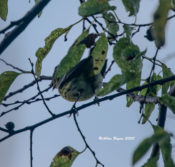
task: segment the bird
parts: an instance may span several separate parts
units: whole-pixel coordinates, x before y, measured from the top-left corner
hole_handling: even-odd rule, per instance
[[[83,59],[76,65],[71,69],[64,75],[60,78],[58,80],[53,77],[53,84],[55,88],[57,88],[61,96],[65,99],[71,102],[83,101],[87,100],[91,98],[95,95],[98,90],[98,89],[102,87],[102,82],[105,75],[106,68],[107,64],[107,60],[104,60],[104,62],[103,67],[102,67],[100,72],[96,74],[94,74],[94,69],[95,71],[97,67],[94,67],[93,62],[93,58],[91,55],[93,48],[92,48],[88,57]]]

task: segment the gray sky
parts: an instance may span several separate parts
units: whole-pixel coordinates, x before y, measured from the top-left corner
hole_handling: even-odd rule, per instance
[[[126,108],[126,98],[122,96],[111,101],[107,101],[100,104],[100,106],[95,105],[79,112],[78,121],[81,129],[85,136],[88,143],[95,152],[98,159],[108,167],[119,166],[130,167],[132,154],[137,145],[146,137],[150,136],[153,132],[151,126],[147,123],[143,125],[137,123],[140,116],[138,103],[134,103],[130,108]],[[35,18],[27,28],[6,50],[1,57],[14,65],[30,71],[29,57],[34,63],[36,60],[35,53],[38,48],[44,46],[44,38],[53,30],[59,27],[64,28],[80,19],[77,10],[79,6],[79,0],[72,1],[68,0],[60,1],[52,0],[44,10],[40,18]],[[81,152],[84,148],[84,144],[77,130],[72,118],[63,117],[38,128],[34,132],[33,145],[34,167],[42,166],[43,167],[48,167],[56,153],[65,146],[69,145]],[[25,132],[12,137],[0,144],[0,158],[1,166],[6,167],[30,167],[29,133]],[[41,102],[30,105],[26,105],[17,111],[14,111],[0,119],[0,126],[4,126],[8,121],[14,121],[17,129],[33,124],[49,117],[49,115]],[[81,32],[82,25],[78,24],[68,33],[68,41],[64,43],[64,36],[58,39],[47,57],[43,62],[42,75],[52,75],[54,68],[64,56],[75,39]],[[167,56],[175,54],[174,40],[175,38],[175,20],[171,20],[168,24],[166,31],[167,35],[166,45],[161,50],[157,58],[163,60],[175,73],[174,63],[174,59],[166,59]],[[0,19],[0,29],[6,26],[11,21],[21,18],[33,5],[33,0],[30,4],[28,1],[17,0],[15,1],[9,1],[9,11],[6,24]],[[146,0],[142,0],[139,14],[137,18],[137,23],[147,23],[152,21],[152,15],[157,5],[158,1]],[[133,41],[138,44],[141,50],[148,49],[147,56],[152,58],[156,50],[154,44],[144,38],[145,27],[134,37]],[[70,109],[73,103],[68,102],[61,98],[57,98],[48,103],[51,110],[55,113],[60,113]],[[75,161],[72,167],[81,167],[79,166],[90,167],[95,166],[95,161],[89,150],[80,155]],[[113,0],[111,3],[117,6],[117,13],[121,20],[128,23],[131,23],[135,20],[131,17],[129,20],[126,12],[120,1]],[[20,75],[10,89],[12,91],[20,88],[23,84],[28,83],[34,78],[30,75]],[[165,128],[175,134],[173,127],[175,126],[175,118],[172,113],[168,110],[166,126]],[[38,91],[35,87],[8,100],[12,102],[17,99],[25,99]],[[109,141],[99,140],[100,135],[102,137],[134,137],[136,140],[126,141]],[[143,79],[148,75],[152,65],[145,61],[144,68]],[[105,80],[108,81],[113,74],[121,72],[115,65],[111,73]],[[0,62],[0,73],[10,69]],[[156,108],[151,117],[152,122],[156,124],[155,120],[158,110]],[[47,92],[46,96],[57,94],[56,90]],[[45,81],[41,86],[44,90],[50,83]],[[146,161],[150,154],[142,161],[135,166],[138,167]],[[110,49],[107,56],[110,61],[113,53]],[[82,102],[76,105],[78,106],[87,102]],[[6,109],[1,107],[0,112]],[[163,166],[161,161],[159,167]],[[2,132],[0,136],[4,135]]]

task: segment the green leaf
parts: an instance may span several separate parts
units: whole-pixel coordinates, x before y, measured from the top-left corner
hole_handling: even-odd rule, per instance
[[[163,96],[159,98],[160,102],[164,105],[171,109],[171,110],[175,115],[175,97],[173,97],[169,95],[163,95]]]
[[[105,21],[108,31],[112,34],[110,35],[109,33],[109,36],[111,39],[115,37],[116,36],[119,29],[119,25],[117,24],[115,16],[111,13],[113,12],[105,12],[103,15],[103,19],[104,17]]]
[[[114,47],[113,54],[114,59],[117,64],[121,69],[123,76],[125,76],[125,81],[129,83],[127,83],[127,88],[131,88],[140,84],[141,77],[142,65],[141,55],[145,53],[146,52],[140,52],[140,51],[137,45],[135,45],[127,38],[121,38],[115,45]]]
[[[76,40],[73,45],[69,48],[68,52],[64,58],[63,58],[57,67],[55,72],[54,75],[55,78],[59,78],[61,77],[76,65],[80,60],[86,48],[86,45],[82,43],[81,45],[81,41],[83,41],[88,35],[89,29],[88,29],[82,33]]]
[[[111,80],[107,83],[105,84],[104,88],[99,89],[97,93],[95,94],[98,96],[106,96],[104,95],[108,94],[113,91],[119,89],[117,88],[121,88],[119,87],[125,83],[125,78],[121,75],[117,74],[119,75],[114,75]]]
[[[167,167],[175,167],[175,165],[173,161],[171,156],[172,150],[172,146],[170,142],[170,138],[171,134],[168,133],[163,129],[159,126],[156,126],[152,125],[152,126],[154,130],[155,135],[160,134],[162,134],[162,136],[161,140],[158,140],[158,144],[159,144],[161,150],[164,163],[164,166]]]
[[[142,125],[143,123],[144,125],[149,118],[151,114],[155,107],[155,104],[151,104],[147,103],[149,104],[145,104],[144,116],[142,121]]]
[[[8,0],[0,0],[0,16],[2,20],[6,21],[6,19],[8,12]]]
[[[101,36],[96,43],[95,47],[92,52],[91,55],[93,58],[93,65],[94,73],[95,75],[100,73],[102,68],[104,65],[106,58],[108,47],[108,41],[105,35],[106,34],[102,34]]]
[[[126,87],[127,90],[140,85],[141,77],[141,72],[136,74],[133,79],[133,74],[129,72],[128,72],[126,76],[125,77],[125,81],[127,82]],[[132,102],[133,104],[133,99],[130,97],[126,96],[127,104],[126,105],[127,107],[131,106]],[[137,95],[137,92],[135,92],[133,93]]]
[[[43,60],[47,55],[51,49],[53,45],[57,38],[58,38],[63,34],[68,32],[72,27],[72,25],[68,27],[63,29],[64,28],[58,28],[51,32],[49,36],[45,39],[45,46],[43,48],[39,48],[36,53],[37,60],[35,66],[35,68],[37,76],[40,76],[42,67],[42,62]]]
[[[115,9],[114,6],[110,6],[108,2],[108,0],[88,0],[85,2],[83,2],[79,8],[79,15],[85,17],[100,13],[101,13],[108,10],[113,10]]]
[[[157,156],[156,156],[152,158],[152,157],[148,159],[148,161],[141,167],[157,167],[157,162],[159,158],[158,154]]]
[[[7,72],[3,72],[0,76],[0,104],[4,98],[4,97],[6,94],[11,85],[19,74],[19,73],[12,71],[5,71]]]
[[[129,16],[133,16],[132,15],[136,16],[137,12],[138,14],[140,4],[140,0],[122,0],[122,1],[124,5],[126,10],[129,11]]]
[[[133,28],[132,26],[125,24],[124,23],[123,28],[127,38],[130,39],[131,37],[132,32]]]
[[[171,1],[172,0],[159,0],[159,5],[155,13],[154,12],[154,17],[153,32],[155,40],[155,45],[156,43],[157,48],[159,48],[164,45],[165,41],[165,28],[167,20],[168,13],[170,9]]]
[[[131,89],[132,88],[140,85],[141,77],[141,71],[140,73],[136,73],[138,74],[134,76],[136,78],[131,78],[133,77],[132,73],[128,73],[125,77],[126,77],[127,84],[126,87],[127,89]]]
[[[126,98],[127,102],[126,107],[130,107],[134,101],[132,97],[126,96]]]
[[[172,146],[170,142],[170,137],[171,136],[167,135],[167,138],[166,138],[160,142],[159,143],[162,154],[163,159],[165,167],[175,167],[175,165],[172,159],[171,152],[172,154]]]
[[[134,152],[132,162],[134,164],[140,160],[147,152],[151,147],[153,145],[154,141],[152,137],[151,137],[144,139],[138,146]]]
[[[160,143],[166,140],[168,139],[166,138],[170,135],[164,132],[166,131],[161,130],[159,127],[152,125],[154,130],[154,134],[152,136],[145,139],[141,142],[134,152],[132,162],[134,164],[140,160],[147,152],[151,147],[152,146],[156,143]],[[156,128],[156,132],[155,130]]]
[[[162,64],[163,78],[169,77],[173,75],[174,75],[171,70],[172,69],[168,68],[165,64]],[[162,89],[162,93],[163,95],[166,94],[170,86],[170,85],[175,84],[175,83],[173,80],[172,82],[168,82],[163,84]]]
[[[162,85],[157,85],[155,86],[151,86],[149,89],[149,91],[147,95],[148,96],[156,97],[157,96],[157,92],[160,90],[161,86]],[[154,74],[151,76],[150,82],[151,82],[162,79],[160,75],[156,75],[156,73],[152,73]],[[140,95],[146,95],[147,89],[148,88],[144,89],[140,92]],[[147,80],[143,85],[148,84]]]
[[[50,166],[51,167],[71,167],[71,166],[76,158],[80,153],[81,152],[79,152],[73,148],[69,146],[64,147],[58,154],[57,152],[57,154],[54,158]]]
[[[141,72],[142,68],[142,63],[141,59],[142,51],[141,53],[138,46],[133,44],[130,40],[131,39],[125,38],[121,38],[115,45],[114,47],[113,54],[114,59],[120,68],[121,68],[123,74],[124,72],[126,76],[129,72],[130,73],[133,75],[132,77],[139,74]]]

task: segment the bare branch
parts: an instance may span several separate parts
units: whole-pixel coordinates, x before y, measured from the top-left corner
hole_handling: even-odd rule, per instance
[[[33,69],[33,64],[29,58],[29,60],[32,68],[31,73],[32,73],[37,85],[37,88],[42,99],[44,105],[51,116],[54,116],[54,114],[52,113],[50,109],[46,103],[44,99],[44,97],[40,89],[39,84]]]
[[[31,129],[30,132],[30,166],[33,167],[33,135],[34,129]]]
[[[15,102],[10,104],[6,104],[2,103],[2,105],[7,106],[9,105],[20,104],[6,111],[1,112],[0,117],[1,117],[12,111],[17,110],[25,104],[30,104],[34,102],[40,101],[41,100],[37,100],[36,97],[37,97],[41,94],[38,92],[37,94],[31,97],[26,100],[22,101],[23,102],[17,101]],[[42,95],[45,91],[46,92],[53,86],[50,85],[49,87],[41,91]],[[50,98],[49,99],[49,100],[53,98],[52,97]],[[48,98],[44,99],[47,100],[47,99]],[[59,96],[58,94],[57,97]]]
[[[76,117],[76,108],[74,109],[75,111],[73,114],[74,121],[78,131],[80,134],[85,144],[85,145],[89,150],[92,154],[94,158],[96,161],[96,165],[100,164],[100,165],[104,167],[104,166],[97,158],[94,151],[93,151],[87,142],[85,137],[80,128]]]
[[[153,62],[152,66],[148,79],[148,85],[150,85],[151,79],[151,77],[154,71],[156,63],[155,65],[156,61],[156,60],[158,53],[159,49],[158,47],[153,58]],[[150,86],[148,86],[148,88],[144,97],[144,101],[140,103],[140,109],[139,111],[141,114],[140,118],[138,122],[139,124],[141,120],[144,115],[143,112],[144,105],[145,103],[146,97],[150,91]]]
[[[29,71],[24,70],[14,66],[14,65],[11,64],[6,62],[6,61],[0,58],[0,62],[1,61],[6,64],[6,65],[11,67],[16,70],[22,73],[27,73],[31,74],[31,72]]]
[[[1,41],[0,46],[0,54],[4,53],[3,52],[16,37],[22,32],[34,18],[38,13],[40,13],[45,6],[51,1],[49,0],[40,0],[31,10],[27,12],[25,16],[24,16],[20,19],[11,23],[11,25],[10,25],[4,29],[0,31],[0,33],[4,33],[11,28],[14,27],[10,32],[6,33],[4,39]]]
[[[102,97],[104,98],[99,98],[88,103],[82,105],[76,108],[76,112],[77,111],[83,110],[83,109],[95,104],[97,104],[103,101],[112,100],[123,95],[125,95],[129,93],[131,93],[135,91],[141,91],[141,90],[149,87],[150,86],[154,86],[159,84],[163,84],[170,81],[175,80],[175,75],[169,77],[159,80],[152,82],[149,83],[151,84],[147,84],[140,86],[135,87],[128,90],[108,96]],[[45,124],[56,119],[64,116],[67,115],[73,114],[75,111],[74,109],[72,109],[67,111],[66,111],[59,114],[55,114],[53,117],[46,119],[31,126],[28,126],[18,130],[14,130],[14,132],[13,133],[6,136],[0,139],[0,143],[1,142],[19,133],[21,133],[25,131],[32,130],[30,129],[36,128]]]
[[[133,99],[135,101],[142,103],[151,103],[155,104],[159,103],[159,101],[157,97],[148,96],[138,95],[137,95],[133,93],[128,93],[127,95]],[[118,92],[127,91],[125,89],[121,88],[117,89]]]
[[[9,93],[9,94],[5,96],[3,100],[5,101],[9,98],[19,93],[21,93],[25,90],[31,87],[36,84],[36,80],[35,80],[29,83],[30,84],[25,85],[21,88],[15,91]],[[43,80],[52,80],[52,77],[48,76],[40,76],[39,80],[38,78],[37,81],[39,82]]]

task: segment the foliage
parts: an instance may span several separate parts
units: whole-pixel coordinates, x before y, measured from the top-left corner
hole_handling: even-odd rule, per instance
[[[125,23],[117,16],[117,6],[112,6],[110,0],[86,0],[81,2],[77,12],[82,19],[64,28],[59,27],[53,30],[45,39],[45,45],[37,50],[35,55],[37,59],[35,63],[35,72],[33,69],[33,64],[30,59],[32,70],[25,71],[2,60],[6,65],[11,67],[16,71],[6,71],[0,75],[0,103],[6,107],[20,103],[19,101],[9,104],[3,102],[10,97],[22,92],[37,83],[38,94],[24,101],[18,106],[4,112],[0,116],[2,116],[14,110],[18,109],[25,103],[30,104],[41,100],[52,117],[31,126],[16,131],[14,122],[8,122],[4,128],[0,128],[4,132],[8,133],[6,137],[0,139],[0,141],[5,140],[13,135],[29,130],[32,135],[34,129],[48,122],[68,114],[73,114],[75,123],[80,134],[86,146],[92,154],[96,161],[96,165],[103,165],[97,158],[94,152],[89,146],[77,123],[75,113],[80,110],[94,104],[107,100],[111,100],[122,95],[126,95],[127,108],[129,107],[136,101],[140,102],[141,123],[144,124],[149,122],[153,128],[154,132],[151,136],[144,139],[134,151],[132,162],[134,166],[153,146],[154,149],[156,144],[160,148],[153,158],[152,154],[143,167],[155,167],[160,158],[159,151],[160,149],[163,159],[164,167],[175,166],[171,156],[172,152],[171,140],[172,134],[164,130],[164,126],[167,114],[161,115],[162,111],[159,108],[159,120],[156,126],[151,123],[150,118],[156,107],[156,106],[168,108],[175,114],[175,79],[174,74],[170,68],[164,63],[157,59],[158,51],[165,45],[166,39],[165,29],[168,23],[173,17],[168,18],[168,14],[171,10],[175,10],[175,0],[159,0],[159,4],[153,15],[153,23],[143,24],[136,24],[140,6],[140,0],[122,0],[123,5],[128,13],[129,17],[135,17],[135,23]],[[119,68],[121,73],[114,71],[110,77],[98,91],[94,93],[98,98],[91,102],[76,108],[75,103],[70,111],[54,115],[46,104],[46,100],[50,100],[56,97],[44,98],[43,93],[49,90],[54,85],[50,85],[46,90],[40,91],[39,82],[45,79],[50,80],[61,80],[80,62],[86,51],[89,51],[93,61],[91,78],[95,79],[102,71],[105,63],[108,59],[112,59],[111,63],[104,74],[104,78],[112,69],[113,64]],[[64,34],[65,40],[69,32],[79,23],[82,23],[82,30],[69,48],[66,55],[62,59],[55,68],[53,76],[46,77],[41,75],[42,69],[47,67],[42,66],[43,60],[47,60],[50,51],[56,41]],[[54,157],[50,167],[70,167],[80,152],[69,146],[66,146]],[[147,49],[141,49],[140,45],[133,41],[135,34],[140,33],[140,29],[144,27],[149,27],[145,33],[149,42],[154,41],[156,48],[156,53],[151,57],[147,53]],[[7,94],[10,87],[15,81],[16,77],[22,73],[33,74],[34,81],[18,90],[11,93]],[[2,44],[8,46],[6,40],[14,39],[10,30],[17,26],[23,26],[24,30],[28,20],[24,18],[12,23],[7,27],[0,31],[0,34],[5,32],[4,40],[0,45],[0,49]],[[0,0],[0,16],[3,21],[6,21],[8,12],[8,0]],[[149,75],[143,80],[144,64],[147,59],[152,65]],[[35,11],[35,15],[41,16],[41,10]],[[41,1],[35,0],[36,5]],[[32,165],[32,148],[31,151],[31,163]],[[89,27],[85,28],[85,22]],[[162,81],[157,85],[156,81]],[[83,76],[86,80],[88,76]],[[118,95],[114,91],[119,91]],[[32,136],[31,138],[31,146],[32,147]],[[40,100],[37,96],[41,96]],[[112,53],[110,56],[108,52]]]
[[[3,73],[0,75],[0,104],[4,98],[4,97],[6,94],[9,88],[19,74],[19,73],[12,71],[7,71]]]

